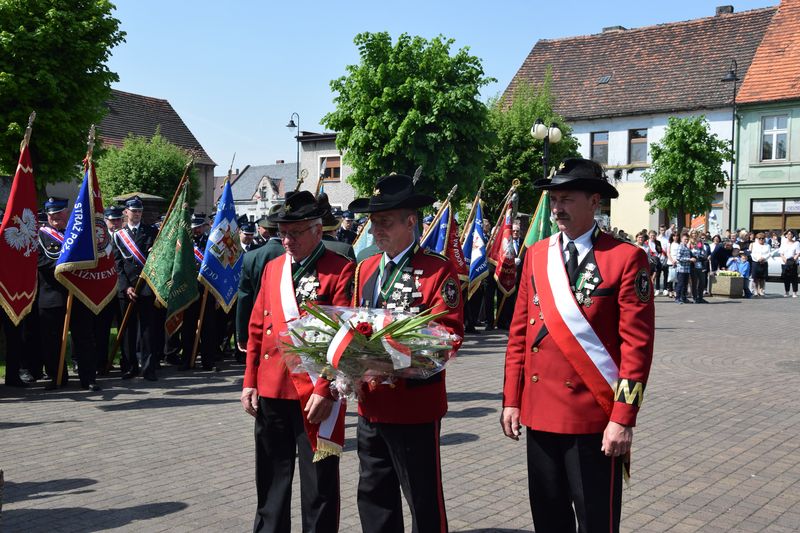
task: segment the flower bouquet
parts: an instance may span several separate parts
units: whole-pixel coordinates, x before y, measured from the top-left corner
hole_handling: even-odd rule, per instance
[[[283,356],[288,368],[293,371],[319,375],[333,382],[334,389],[340,394],[349,396],[358,389],[361,382],[393,382],[396,378],[423,379],[440,372],[454,355],[457,344],[461,339],[433,320],[447,313],[432,314],[429,309],[415,315],[381,308],[357,308],[326,306],[311,306],[304,304],[301,308],[301,316],[287,324],[286,340],[282,342]]]

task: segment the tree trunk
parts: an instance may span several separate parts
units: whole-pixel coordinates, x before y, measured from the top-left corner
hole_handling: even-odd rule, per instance
[[[685,223],[686,215],[684,207],[682,203],[677,212],[677,231],[679,235],[681,234],[684,227],[685,227]]]

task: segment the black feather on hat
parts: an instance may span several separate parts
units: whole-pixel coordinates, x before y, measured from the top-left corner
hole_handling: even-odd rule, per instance
[[[534,184],[535,188],[543,190],[578,190],[601,194],[604,198],[617,198],[619,194],[615,187],[609,183],[601,165],[595,161],[579,158],[567,158],[562,163],[552,179],[539,179]]]
[[[435,200],[432,196],[415,193],[412,177],[398,174],[379,177],[371,198],[358,198],[349,204],[348,210],[360,213],[373,213],[404,208],[414,209],[423,207],[433,204]]]

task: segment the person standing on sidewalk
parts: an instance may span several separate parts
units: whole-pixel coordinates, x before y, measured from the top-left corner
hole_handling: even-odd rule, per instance
[[[800,260],[800,243],[795,238],[793,230],[787,230],[784,234],[779,250],[782,262],[782,277],[785,289],[784,298],[789,296],[790,285],[792,290],[792,297],[797,298],[798,292],[798,260]]]
[[[641,249],[615,240],[598,229],[594,217],[602,198],[617,198],[617,190],[606,180],[601,166],[591,160],[567,158],[552,179],[538,179],[534,187],[550,191],[551,208],[560,232],[535,244],[527,252],[506,355],[501,424],[505,436],[518,441],[522,425],[527,426],[526,435],[529,493],[536,533],[566,533],[578,531],[619,531],[623,469],[628,463],[636,417],[641,405],[652,359],[654,335],[653,293],[647,256]]]
[[[691,253],[689,246],[689,235],[685,233],[680,236],[680,244],[677,249],[677,253],[673,255],[675,262],[676,273],[675,292],[675,302],[681,304],[688,303],[687,292],[687,288],[695,261]]]

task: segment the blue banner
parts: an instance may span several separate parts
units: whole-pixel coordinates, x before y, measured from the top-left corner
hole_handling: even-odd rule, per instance
[[[209,236],[199,274],[198,279],[215,297],[225,312],[229,311],[236,300],[243,261],[243,255],[239,237],[239,230],[230,183],[226,180],[217,208],[217,212]]]
[[[488,275],[489,267],[487,259],[486,246],[487,238],[484,232],[483,227],[482,202],[478,201],[476,207],[472,222],[463,244],[463,252],[465,260],[469,265],[469,288],[468,299],[475,292],[483,279]]]
[[[442,255],[446,255],[447,241],[449,233],[450,211],[450,203],[441,211],[440,216],[432,221],[431,226],[420,247],[425,248]]]
[[[357,238],[352,245],[356,258],[364,250],[369,247],[374,243],[374,238],[370,231],[371,225],[371,221],[367,220],[364,225]]]

